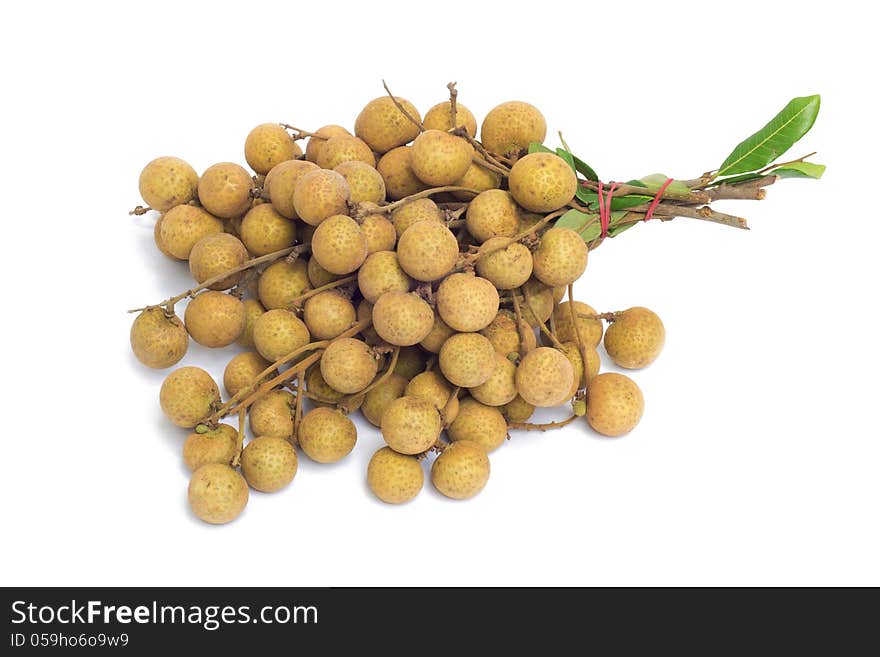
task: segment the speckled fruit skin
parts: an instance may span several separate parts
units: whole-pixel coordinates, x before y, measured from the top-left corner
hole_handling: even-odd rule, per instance
[[[224,229],[223,221],[201,208],[189,205],[180,205],[174,207],[162,216],[159,228],[159,242],[165,252],[180,260],[188,259],[193,246],[205,236],[216,233],[222,233]]]
[[[422,122],[426,130],[438,130],[446,132],[454,127],[463,127],[471,137],[476,137],[477,131],[477,122],[472,112],[466,107],[460,103],[456,103],[456,111],[455,126],[452,125],[451,106],[450,101],[445,101],[430,108],[426,113]]]
[[[263,306],[267,309],[289,308],[294,300],[312,288],[308,275],[307,263],[300,258],[292,263],[282,260],[274,263],[265,269],[260,276],[257,287],[259,298]]]
[[[455,182],[455,186],[462,187],[472,190],[478,193],[489,190],[499,188],[501,184],[501,176],[495,172],[491,171],[477,163],[473,161],[463,176]],[[468,191],[455,191],[452,196],[462,201],[470,201],[477,195],[472,192]]]
[[[332,289],[318,294],[308,299],[304,307],[303,319],[312,337],[318,340],[333,339],[352,326],[356,320],[356,313],[354,305],[349,300]]]
[[[164,212],[176,206],[186,204],[196,196],[198,185],[198,176],[195,170],[185,161],[177,157],[165,156],[154,159],[145,166],[139,177],[139,191],[145,203],[151,208],[160,212]]]
[[[171,366],[180,361],[186,353],[188,348],[189,336],[183,323],[177,316],[167,317],[163,308],[150,308],[140,313],[133,322],[130,332],[130,342],[133,353],[142,364],[154,369],[163,369]]]
[[[247,163],[257,174],[267,175],[273,167],[282,162],[292,160],[302,154],[301,149],[286,130],[278,124],[272,123],[265,123],[257,126],[246,136],[244,152]]]
[[[305,454],[318,463],[333,463],[339,461],[350,453],[356,444],[357,434],[355,425],[348,417],[338,410],[322,407],[318,407],[303,415],[299,430],[298,441]]]
[[[436,309],[447,325],[460,332],[472,332],[484,329],[492,322],[498,312],[500,300],[497,289],[487,280],[469,273],[454,273],[444,279],[436,293]]]
[[[307,269],[308,279],[312,286],[317,287],[321,287],[342,277],[329,272],[320,265],[315,258],[309,258],[307,265]]]
[[[419,135],[420,130],[395,104],[389,96],[382,96],[369,102],[359,114],[355,122],[355,134],[367,143],[371,149],[381,154],[411,141]],[[421,116],[413,104],[405,99],[395,96],[396,101],[404,108],[409,115],[417,121],[421,121]]]
[[[454,329],[450,328],[435,311],[434,325],[428,335],[419,343],[422,348],[431,353],[438,354],[442,346],[449,337],[455,333]]]
[[[236,237],[227,233],[217,233],[206,236],[194,245],[190,253],[189,262],[190,271],[196,281],[200,283],[238,267],[245,263],[250,257],[247,249],[243,243]],[[213,284],[207,289],[216,290],[225,290],[235,285],[241,279],[242,273],[238,272],[232,274]]]
[[[273,390],[253,403],[249,412],[249,421],[252,432],[258,436],[268,436],[286,439],[291,438],[293,433],[292,405],[295,397],[289,392],[282,390]]]
[[[188,435],[183,446],[183,459],[187,468],[192,472],[209,463],[217,463],[229,465],[235,456],[237,446],[238,432],[229,424],[219,424],[216,429],[201,433],[194,432]]]
[[[420,398],[405,395],[391,402],[382,417],[381,428],[383,437],[388,445],[395,451],[402,454],[417,454],[425,451],[432,446],[439,436],[442,429],[441,419],[438,410],[429,402]]]
[[[204,172],[199,181],[198,190],[199,201],[206,210],[215,216],[226,219],[243,215],[251,206],[252,200],[250,194],[254,184],[250,174],[241,166],[233,163],[226,162],[213,165]]]
[[[352,338],[336,339],[327,347],[320,361],[322,374],[327,384],[339,392],[346,394],[352,394],[362,390],[371,383],[378,370],[378,360],[369,345],[359,340]]]
[[[364,396],[364,400],[360,410],[368,421],[375,426],[380,426],[382,416],[389,405],[396,399],[403,395],[408,383],[406,378],[393,372],[388,377]]]
[[[469,232],[478,242],[482,243],[494,237],[512,237],[517,234],[519,227],[519,218],[520,210],[509,192],[498,189],[490,189],[479,194],[471,201],[466,214],[466,223]]]
[[[582,237],[572,229],[561,227],[554,227],[543,233],[538,247],[533,254],[534,276],[550,287],[564,286],[576,281],[585,270],[587,266],[589,250]]]
[[[172,371],[164,380],[160,390],[160,405],[164,414],[175,425],[184,428],[193,428],[202,420],[210,414],[212,405],[220,400],[219,390],[215,382],[205,370],[197,367],[187,366]]]
[[[453,184],[466,173],[471,163],[474,153],[473,147],[464,139],[440,130],[428,130],[415,137],[410,154],[410,165],[413,171],[421,181],[433,187]]]
[[[225,367],[223,381],[224,387],[229,395],[233,396],[242,389],[255,383],[259,374],[272,364],[256,352],[250,351],[235,355]],[[260,382],[264,382],[269,379],[267,374]]]
[[[490,465],[486,451],[480,444],[467,440],[452,442],[435,460],[431,470],[432,483],[438,491],[447,497],[460,500],[474,497],[485,487],[490,475]]]
[[[484,147],[490,152],[504,155],[516,153],[529,147],[530,143],[542,143],[546,135],[546,122],[540,111],[531,104],[519,101],[510,101],[501,104],[492,109],[484,118],[481,128],[481,141]]]
[[[587,346],[595,348],[602,339],[603,331],[603,325],[601,320],[584,318],[579,315],[595,315],[596,311],[588,304],[578,301],[574,301],[573,309],[575,316],[575,324],[572,324],[569,301],[564,301],[557,306],[553,313],[553,321],[557,338],[562,342],[577,341],[577,334],[580,334],[581,341]],[[573,327],[577,325],[577,333]]]
[[[212,524],[224,524],[230,522],[239,516],[247,504],[249,495],[247,483],[240,473],[226,464],[206,464],[193,473],[188,488],[188,500],[192,511],[202,521]]]
[[[411,168],[410,159],[411,147],[403,146],[390,150],[382,156],[377,164],[377,169],[383,178],[388,195],[393,200],[398,200],[427,189],[428,185],[419,180]]]
[[[356,271],[363,263],[367,256],[367,240],[361,228],[355,220],[345,215],[338,214],[328,218],[318,226],[312,238],[312,255],[325,270],[337,275],[344,275]]]
[[[237,341],[237,344],[246,348],[254,348],[253,335],[253,327],[256,321],[266,310],[259,301],[255,299],[246,299],[242,302],[245,310],[245,327],[241,335]]]
[[[259,317],[254,326],[253,334],[256,351],[268,361],[273,362],[309,343],[310,339],[310,333],[305,323],[291,311],[284,309],[271,309]]]
[[[455,421],[451,423],[447,429],[448,437],[454,442],[465,440],[475,442],[485,449],[488,454],[501,446],[506,441],[508,434],[508,428],[506,420],[499,409],[482,403],[472,398],[466,398],[461,401],[459,411]]]
[[[500,409],[509,422],[527,422],[534,412],[535,406],[525,401],[521,396],[517,395],[513,400]]]
[[[241,239],[249,252],[256,258],[295,245],[297,234],[295,222],[280,214],[272,205],[264,203],[256,206],[247,212],[242,221],[240,229]]]
[[[394,368],[394,372],[403,376],[409,381],[417,374],[425,370],[427,359],[426,353],[417,346],[405,346],[401,347],[396,367]]]
[[[184,322],[190,335],[197,343],[210,348],[222,348],[235,342],[243,332],[246,320],[243,304],[239,299],[223,292],[207,290],[198,294],[189,302],[184,315]]]
[[[318,169],[307,173],[301,177],[294,188],[293,197],[293,205],[298,217],[312,226],[317,226],[330,216],[346,213],[347,203],[350,198],[350,188],[344,177],[340,174],[331,170]]]
[[[334,170],[345,178],[350,188],[350,199],[351,203],[372,202],[377,203],[386,199],[386,190],[385,183],[381,175],[374,166],[358,161],[346,161],[335,166]]]
[[[454,385],[468,388],[477,386],[488,380],[495,368],[495,351],[490,340],[478,333],[457,333],[446,340],[439,354],[439,363],[441,371],[447,380]]]
[[[587,389],[587,404],[586,417],[590,426],[600,434],[610,437],[618,437],[631,431],[641,419],[644,408],[644,400],[641,390],[633,380],[623,374],[607,372],[598,375],[590,383]]]
[[[605,332],[604,341],[605,350],[614,363],[626,369],[638,369],[650,365],[659,355],[665,343],[665,328],[659,316],[649,309],[642,307],[633,307],[619,314]]]
[[[269,194],[271,204],[277,212],[286,218],[291,219],[298,218],[293,202],[293,196],[296,185],[302,176],[310,172],[319,170],[318,166],[310,162],[299,160],[288,160],[277,165],[267,174],[263,187],[264,191]]]
[[[275,492],[284,488],[292,482],[297,471],[298,461],[295,449],[287,440],[281,438],[265,436],[258,436],[249,442],[242,452],[241,459],[241,469],[247,483],[256,490],[267,493]]]
[[[424,481],[424,472],[418,460],[412,456],[400,454],[386,446],[375,452],[368,465],[367,472],[367,482],[370,489],[380,500],[389,504],[401,504],[409,501],[416,497],[423,487]]]
[[[547,347],[538,347],[525,355],[517,368],[515,381],[518,393],[526,401],[538,407],[551,407],[560,405],[566,400],[574,381],[574,372],[571,364],[564,354],[555,349]]]
[[[577,179],[575,173],[567,163],[555,154],[540,152],[536,152],[525,156],[517,161],[511,169],[508,180],[510,192],[518,204],[531,212],[544,213],[552,212],[568,204],[573,198],[577,188]]]
[[[537,347],[537,342],[534,331],[527,323],[523,322],[520,330],[517,329],[516,316],[509,310],[500,310],[489,326],[479,332],[489,339],[498,354],[507,357],[513,354],[525,353]]]
[[[420,281],[429,282],[441,279],[453,269],[458,258],[458,244],[455,237],[444,224],[431,221],[421,221],[410,226],[401,236],[398,243],[398,261],[405,272],[413,278]]]
[[[391,291],[381,295],[375,303],[373,310],[373,326],[380,337],[391,345],[402,346],[409,346],[417,344],[430,333],[434,325],[434,312],[424,299],[414,293]]]
[[[325,144],[331,137],[346,135],[351,136],[351,133],[345,128],[341,126],[332,124],[320,127],[314,134],[320,137],[310,137],[306,147],[305,157],[308,162],[317,163],[318,159]]]
[[[491,376],[483,383],[470,389],[470,394],[479,402],[492,407],[502,406],[515,398],[517,394],[517,390],[515,382],[516,365],[506,357],[496,352],[495,357],[495,367]]]
[[[418,374],[410,380],[406,386],[405,395],[416,397],[426,400],[433,404],[436,409],[441,410],[447,405],[450,396],[452,392],[452,388],[448,382],[442,375],[433,370],[424,372]]]
[[[440,223],[443,222],[443,213],[432,199],[418,199],[417,200],[409,202],[393,210],[391,214],[391,220],[398,237],[402,235],[409,227],[418,222],[426,220]]]
[[[367,252],[370,254],[380,251],[389,251],[394,249],[397,239],[397,234],[393,225],[390,220],[383,216],[378,214],[373,214],[364,218],[360,225],[367,241]]]
[[[318,166],[324,169],[333,169],[342,163],[354,161],[362,162],[372,167],[377,163],[375,157],[369,146],[362,140],[356,137],[347,135],[343,135],[330,138],[324,145],[317,161]]]

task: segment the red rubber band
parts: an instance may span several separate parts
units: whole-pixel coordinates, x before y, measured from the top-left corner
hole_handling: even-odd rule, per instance
[[[643,221],[647,221],[651,219],[655,210],[659,204],[664,193],[668,187],[674,180],[670,178],[663,183],[649,206]]]
[[[598,197],[601,231],[600,236],[604,239],[608,234],[611,216],[611,204],[614,192],[619,187],[620,183],[612,182],[606,196],[603,198],[603,183],[598,182]]]

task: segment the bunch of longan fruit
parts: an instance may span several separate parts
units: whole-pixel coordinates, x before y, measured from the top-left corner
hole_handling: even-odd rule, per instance
[[[173,156],[150,161],[140,175],[140,193],[147,205],[134,212],[156,211],[155,242],[162,254],[187,263],[197,285],[163,302],[138,309],[129,337],[134,354],[148,368],[169,369],[184,357],[190,339],[209,348],[239,347],[224,371],[225,402],[216,381],[204,370],[190,365],[170,371],[160,388],[160,407],[174,425],[191,431],[183,443],[183,459],[192,472],[188,498],[194,514],[208,523],[226,523],[240,515],[248,500],[248,488],[271,493],[289,486],[296,475],[299,450],[314,461],[330,464],[346,457],[356,447],[357,430],[349,415],[357,411],[380,430],[386,444],[371,457],[366,475],[370,490],[382,501],[396,505],[413,499],[424,486],[423,463],[431,457],[430,481],[441,494],[458,500],[474,497],[490,478],[489,453],[503,445],[511,429],[548,429],[584,418],[602,436],[623,436],[639,423],[645,402],[637,383],[621,373],[599,373],[598,343],[621,368],[642,368],[656,359],[665,341],[661,319],[646,307],[601,314],[572,296],[572,285],[586,269],[590,247],[577,231],[552,224],[570,205],[580,181],[570,163],[553,153],[528,149],[546,139],[546,121],[538,109],[525,102],[504,102],[485,115],[477,141],[477,121],[450,86],[451,96],[422,115],[410,101],[389,94],[370,101],[355,119],[354,131],[332,124],[310,133],[284,124],[261,124],[248,133],[243,150],[250,171],[235,163],[213,164],[200,177],[188,163]],[[547,424],[528,423],[536,407],[571,405],[570,418]],[[175,313],[175,303],[190,298],[182,319]],[[254,438],[244,440],[246,421]]]

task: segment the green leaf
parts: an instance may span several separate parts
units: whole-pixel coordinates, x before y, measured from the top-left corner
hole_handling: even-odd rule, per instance
[[[586,163],[584,161],[573,155],[575,170],[587,179],[596,182],[600,181],[596,172]]]
[[[794,98],[768,124],[739,144],[727,158],[718,170],[718,176],[731,175],[751,172],[768,165],[785,152],[795,143],[808,132],[814,123],[820,107],[820,95]]]
[[[635,226],[639,222],[631,222],[610,227],[608,232],[608,236],[612,238],[629,229]],[[612,220],[615,220],[613,214],[612,216]],[[620,215],[624,215],[627,213],[624,212]]]
[[[557,148],[556,153],[559,157],[566,161],[575,173],[577,172],[574,160],[572,154],[565,150],[561,148]]]
[[[822,177],[826,168],[825,165],[806,162],[798,162],[782,166],[770,172],[771,174],[777,175],[781,178],[805,178],[818,179]]]
[[[569,228],[579,233],[585,242],[589,242],[599,237],[601,232],[601,227],[598,214],[588,214],[572,209],[567,212],[556,220],[554,226]]]
[[[736,184],[758,179],[763,177],[768,174],[750,173],[740,175],[716,180],[711,183],[711,186],[718,186],[722,184]]]
[[[612,211],[617,210],[622,210],[638,206],[651,201],[653,197],[639,194],[631,194],[629,195],[612,197],[611,206]],[[581,186],[576,190],[576,197],[585,204],[592,210],[599,210],[598,196],[597,192]]]
[[[659,173],[643,177],[640,182],[645,183],[642,186],[646,187],[652,194],[656,194],[670,177]],[[690,193],[690,189],[681,181],[673,180],[666,189],[665,194],[681,196],[686,196]]]
[[[542,144],[538,143],[532,143],[529,145],[528,152],[530,154],[538,152],[554,153],[554,151],[546,147]]]

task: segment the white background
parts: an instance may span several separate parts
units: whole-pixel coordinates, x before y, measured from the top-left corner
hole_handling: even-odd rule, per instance
[[[1,583],[9,585],[319,585],[880,584],[878,510],[877,204],[873,192],[877,153],[876,37],[855,3],[788,9],[781,3],[621,3],[598,6],[546,0],[538,3],[36,3],[9,4],[1,25],[4,322]],[[216,161],[243,161],[243,137],[258,122],[285,121],[311,130],[330,122],[350,126],[363,104],[381,94],[381,77],[423,111],[445,98],[445,82],[458,80],[461,100],[479,117],[502,100],[523,99],[542,108],[554,146],[556,130],[608,180],[659,172],[689,179],[717,165],[740,140],[760,127],[794,95],[824,94],[815,130],[790,154],[814,151],[829,168],[822,182],[788,181],[770,188],[766,202],[731,202],[719,208],[746,215],[753,228],[750,233],[685,219],[639,226],[593,253],[577,295],[602,311],[648,305],[666,321],[667,349],[651,368],[633,374],[647,398],[645,419],[631,435],[614,441],[597,437],[582,423],[551,434],[518,434],[491,457],[492,477],[483,494],[464,504],[443,499],[428,485],[416,501],[403,507],[385,506],[365,489],[365,466],[381,437],[364,427],[354,454],[335,466],[319,466],[302,457],[295,483],[279,495],[253,493],[245,514],[231,526],[211,527],[192,519],[185,502],[187,476],[179,454],[185,432],[168,426],[157,405],[162,373],[145,370],[128,351],[129,308],[160,300],[189,286],[187,270],[161,257],[152,244],[152,217],[129,218],[141,166],[157,155],[178,154],[201,171]],[[230,352],[212,353],[193,344],[183,364],[201,364],[219,377]]]

